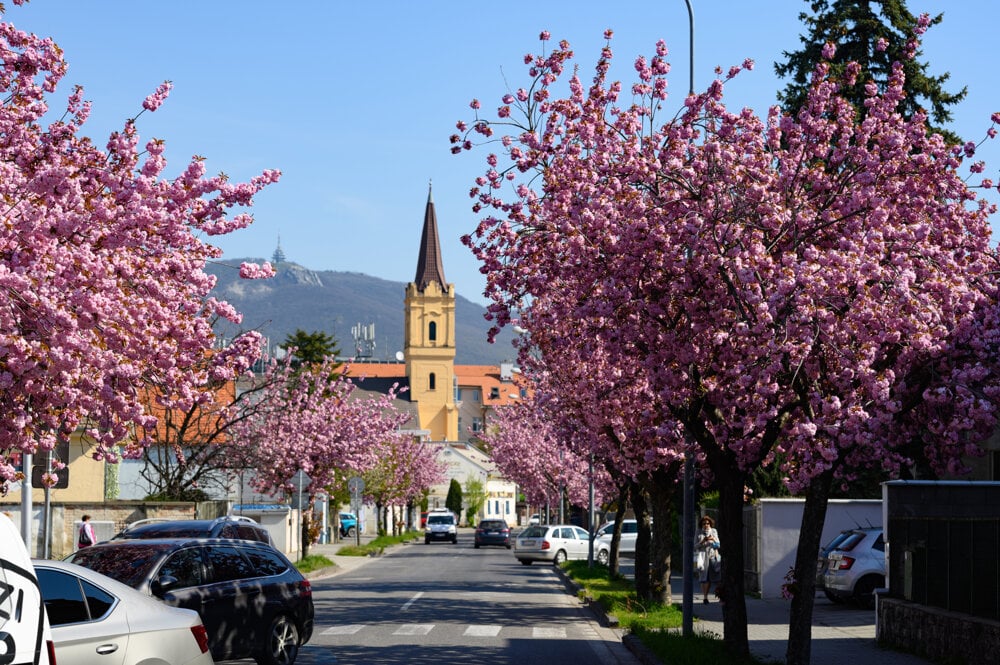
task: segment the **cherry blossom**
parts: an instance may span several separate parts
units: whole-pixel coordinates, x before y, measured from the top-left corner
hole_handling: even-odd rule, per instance
[[[253,332],[207,364],[202,361],[216,344],[211,323],[218,316],[238,321],[238,314],[227,304],[208,297],[215,281],[204,270],[206,262],[220,257],[222,251],[199,238],[244,228],[253,218],[240,210],[252,205],[254,194],[280,178],[278,171],[267,171],[245,183],[231,183],[223,176],[206,177],[203,161],[197,157],[174,179],[165,179],[165,142],[140,140],[136,115],[108,139],[103,150],[81,133],[91,108],[79,87],[68,96],[63,119],[48,121],[49,101],[68,68],[54,40],[26,33],[0,22],[0,47],[5,55],[0,70],[0,172],[0,221],[0,415],[0,485],[4,488],[18,473],[9,460],[17,451],[51,450],[57,441],[82,428],[96,443],[96,458],[115,461],[114,445],[131,441],[145,446],[156,423],[142,399],[144,386],[154,386],[166,405],[186,406],[211,399],[209,379],[232,378],[245,371],[259,354],[260,338]],[[154,111],[168,98],[170,83],[164,83],[144,101],[141,113]]]

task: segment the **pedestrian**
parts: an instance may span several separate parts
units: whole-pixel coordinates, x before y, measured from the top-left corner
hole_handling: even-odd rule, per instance
[[[90,522],[91,516],[85,513],[82,517],[82,523],[79,528],[78,533],[78,550],[92,545],[96,540],[92,526]]]
[[[714,521],[711,517],[706,515],[700,521],[700,530],[696,537],[696,554],[701,560],[699,575],[703,597],[703,603],[709,603],[709,590],[712,582],[719,584],[721,577],[721,567],[720,542],[718,534],[714,526]]]

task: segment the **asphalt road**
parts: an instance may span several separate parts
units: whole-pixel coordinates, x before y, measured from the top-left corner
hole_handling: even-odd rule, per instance
[[[498,548],[473,549],[471,534],[461,533],[457,545],[446,543],[417,543],[398,548],[355,569],[313,581],[316,626],[311,641],[302,648],[297,665],[398,664],[446,663],[455,664],[508,663],[522,665],[539,662],[554,665],[633,665],[637,662],[622,644],[620,634],[597,623],[591,613],[569,593],[550,564],[521,565],[509,550]]]

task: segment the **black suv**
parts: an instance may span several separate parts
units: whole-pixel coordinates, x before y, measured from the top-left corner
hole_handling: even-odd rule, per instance
[[[114,537],[113,540],[130,539],[171,538],[222,538],[258,541],[273,544],[268,530],[251,519],[232,516],[201,520],[141,520],[128,526]]]
[[[154,539],[105,541],[75,552],[67,560],[113,578],[173,606],[194,609],[199,613],[207,630],[212,657],[217,661],[252,657],[261,665],[293,665],[300,647],[310,639],[313,630],[314,612],[311,585],[284,555],[269,545],[252,540],[194,539]]]

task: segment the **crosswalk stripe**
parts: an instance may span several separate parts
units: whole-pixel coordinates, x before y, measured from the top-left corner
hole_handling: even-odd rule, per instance
[[[535,638],[554,639],[552,638],[560,639],[566,637],[566,631],[565,627],[533,627],[533,637]]]
[[[496,637],[500,632],[503,626],[495,625],[469,625],[466,629],[464,636],[473,637]]]
[[[365,627],[365,625],[357,624],[348,625],[333,626],[322,631],[321,635],[354,635]]]
[[[479,625],[471,624],[465,626],[464,636],[475,638],[497,638],[503,630],[519,630],[519,626],[508,626],[488,624]],[[439,625],[435,624],[404,624],[392,626],[382,624],[381,629],[394,629],[392,634],[398,636],[426,636]],[[345,624],[326,627],[319,631],[319,635],[332,636],[350,636],[355,635],[363,630],[381,627],[368,624]],[[565,639],[567,635],[566,626],[536,626],[531,629],[531,637],[535,639]]]

